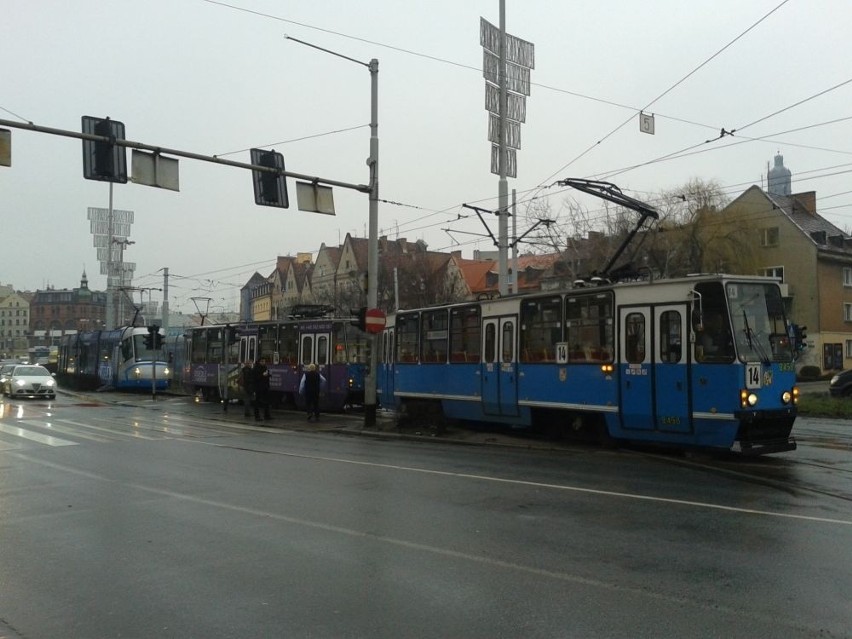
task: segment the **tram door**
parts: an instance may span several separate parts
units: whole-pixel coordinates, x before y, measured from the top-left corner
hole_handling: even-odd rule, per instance
[[[253,334],[251,335],[242,335],[240,339],[239,362],[248,362],[252,363],[256,360],[257,346],[257,336]]]
[[[483,359],[481,364],[482,400],[484,413],[492,415],[515,416],[519,414],[517,398],[517,369],[516,346],[517,316],[508,316],[497,318],[484,318],[483,323],[482,349]]]
[[[319,367],[325,369],[329,363],[330,347],[331,337],[330,333],[303,333],[300,338],[300,362],[302,366],[306,366],[311,363],[315,363]],[[324,373],[324,377],[328,378],[328,372]]]
[[[687,362],[687,312],[686,305],[674,305],[658,306],[654,308],[654,332],[653,375],[656,423],[658,430],[670,432],[688,432],[692,429],[689,408],[689,392]]]
[[[620,412],[623,429],[634,429],[653,430],[655,421],[653,411],[654,406],[653,369],[651,362],[653,350],[651,308],[646,306],[640,307],[619,307],[619,356]]]
[[[383,332],[380,337],[381,345],[380,377],[378,380],[378,387],[381,393],[381,403],[384,407],[388,408],[393,405],[395,388],[394,381],[395,327],[390,327]]]

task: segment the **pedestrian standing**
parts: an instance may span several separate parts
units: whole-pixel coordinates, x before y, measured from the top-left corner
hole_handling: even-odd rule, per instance
[[[266,364],[267,361],[265,357],[261,357],[255,364],[252,371],[254,394],[255,394],[254,411],[255,418],[258,422],[262,419],[271,420],[270,408],[269,393],[270,386],[269,371]],[[263,411],[263,418],[261,418],[260,413],[261,408]]]
[[[243,364],[240,373],[240,383],[242,390],[244,410],[244,416],[249,418],[254,402],[254,392],[253,371],[251,362],[247,359]]]
[[[325,387],[326,380],[317,369],[316,364],[310,363],[304,372],[300,383],[299,392],[304,398],[306,403],[307,417],[308,421],[311,421],[312,417],[317,421],[319,420],[319,404],[320,392]]]

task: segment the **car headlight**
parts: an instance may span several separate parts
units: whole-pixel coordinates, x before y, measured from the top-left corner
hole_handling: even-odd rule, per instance
[[[49,387],[53,387],[55,384],[55,380],[51,379],[44,384]]]
[[[25,380],[19,379],[17,380],[15,380],[15,384],[22,387],[22,386],[26,385],[26,384]]]
[[[830,385],[835,385],[839,380],[839,375],[835,375],[831,378],[830,383]]]

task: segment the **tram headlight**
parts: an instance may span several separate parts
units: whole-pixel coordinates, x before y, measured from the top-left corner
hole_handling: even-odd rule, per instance
[[[800,397],[800,391],[798,387],[794,386],[792,390],[792,400],[794,405],[798,404]]]
[[[742,408],[746,408],[753,407],[758,404],[758,397],[755,393],[751,393],[747,390],[744,389],[740,391],[740,399]]]
[[[133,371],[134,376],[138,379],[139,378],[141,377],[141,371],[139,367],[135,367]]]
[[[614,370],[614,366],[611,364],[604,364],[602,365],[601,366],[601,370],[604,374],[608,375],[612,374]]]
[[[789,404],[792,400],[792,393],[789,391],[784,391],[781,396],[781,400],[783,404]]]
[[[171,372],[169,368],[167,367],[165,367],[163,371],[164,375],[167,377],[169,376]]]

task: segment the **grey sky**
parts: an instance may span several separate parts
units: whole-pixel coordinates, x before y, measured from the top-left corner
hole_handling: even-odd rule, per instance
[[[398,203],[379,206],[381,234],[425,240],[432,249],[491,250],[491,241],[460,233],[451,237],[442,228],[481,234],[477,218],[457,220],[463,201],[495,209],[498,179],[490,171],[478,17],[498,23],[499,0],[366,1],[180,0],[112,1],[2,0],[0,118],[77,131],[83,114],[124,121],[129,140],[205,154],[217,154],[248,163],[248,147],[271,145],[283,154],[289,170],[354,183],[368,182],[370,73],[365,68],[284,39],[285,33],[363,61],[379,59],[380,198]],[[593,209],[600,205],[556,188],[536,189],[564,177],[608,178],[637,198],[648,200],[695,177],[718,182],[734,196],[760,180],[778,150],[793,173],[793,191],[816,190],[819,211],[844,230],[852,225],[852,111],[852,82],[788,109],[797,103],[852,79],[852,4],[845,0],[609,0],[507,0],[507,31],[534,44],[536,62],[518,159],[518,179],[508,181],[522,203],[530,194],[547,195],[556,213],[569,195]],[[336,244],[349,232],[366,236],[368,203],[364,195],[335,188],[336,218],[297,211],[294,182],[290,181],[290,210],[255,206],[248,172],[181,159],[179,193],[131,184],[115,186],[114,207],[136,212],[126,260],[137,263],[135,285],[160,287],[162,267],[170,267],[172,308],[194,312],[189,296],[207,295],[226,309],[234,308],[238,289],[255,270],[267,275],[277,256],[317,250],[321,243]],[[88,207],[107,207],[108,186],[83,179],[79,140],[12,129],[13,167],[0,169],[1,282],[23,289],[75,287],[85,265],[92,288],[104,288],[86,216]],[[656,136],[640,133],[637,115],[642,108],[656,116]],[[651,162],[691,146],[694,152],[665,162]],[[738,133],[717,141],[721,127]]]

